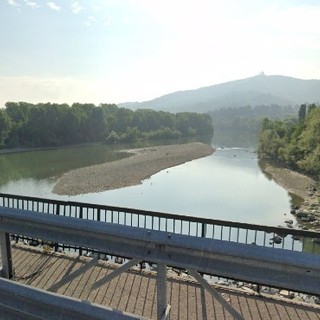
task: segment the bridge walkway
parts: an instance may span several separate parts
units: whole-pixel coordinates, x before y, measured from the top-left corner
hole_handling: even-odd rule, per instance
[[[94,291],[92,284],[117,268],[116,264],[101,260],[96,265],[83,273],[77,278],[70,282],[57,288],[54,292],[80,299],[150,318],[155,319],[157,315],[156,300],[156,272],[144,270],[140,271],[138,267],[122,274]],[[43,250],[15,243],[12,247],[15,280],[21,283],[48,290],[52,286],[57,283],[64,277],[78,269],[92,259],[88,257],[80,257],[76,255],[61,253],[47,253]],[[217,289],[229,303],[246,319],[256,320],[260,319],[285,320],[320,320],[320,307],[303,303],[295,303],[289,300],[274,298],[264,294],[258,295],[253,292],[246,292],[242,290],[223,289]],[[170,319],[215,319],[228,320],[232,318],[218,302],[196,282],[186,275],[179,276],[172,270],[168,275],[168,302],[171,306]]]

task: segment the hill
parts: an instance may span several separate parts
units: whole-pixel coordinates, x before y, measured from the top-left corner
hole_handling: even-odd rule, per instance
[[[186,111],[203,112],[212,111],[220,108],[263,105],[298,105],[304,103],[320,103],[320,80],[304,80],[286,76],[274,75],[269,76],[261,74],[249,78],[233,81],[192,90],[180,91],[168,94],[149,101],[140,102],[129,102],[118,105],[121,107],[128,107],[134,109],[141,108],[145,108],[175,112]]]

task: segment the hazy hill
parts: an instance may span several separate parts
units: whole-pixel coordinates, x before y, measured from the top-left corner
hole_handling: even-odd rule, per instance
[[[119,106],[131,108],[135,109],[140,108],[146,108],[171,111],[175,112],[184,111],[206,112],[225,107],[239,107],[249,105],[253,106],[260,105],[269,105],[273,104],[282,105],[295,105],[305,103],[320,103],[320,80],[305,80],[284,76],[273,75],[269,76],[262,74],[253,77],[224,83],[192,90],[174,92],[157,98],[153,100],[142,102],[131,102],[119,104]]]

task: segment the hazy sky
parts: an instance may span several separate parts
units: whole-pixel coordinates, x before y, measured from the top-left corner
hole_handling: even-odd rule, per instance
[[[0,0],[0,37],[1,41],[0,58],[0,107],[7,101],[14,101],[71,103],[75,102],[112,103],[149,100],[174,91],[190,89],[253,76],[263,71],[267,74],[280,74],[306,79],[320,79],[320,0],[313,0],[158,0],[52,0]]]

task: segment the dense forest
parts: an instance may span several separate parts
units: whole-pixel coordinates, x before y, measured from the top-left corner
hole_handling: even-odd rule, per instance
[[[289,119],[284,121],[265,119],[263,121],[259,139],[259,145],[258,152],[260,157],[278,162],[288,167],[319,178],[320,176],[320,106],[313,105],[301,105],[298,115],[295,119]]]
[[[213,111],[209,113],[213,120],[213,124],[216,132],[217,131],[240,132],[244,133],[245,132],[258,134],[259,132],[264,118],[275,119],[284,119],[296,116],[297,110],[298,112],[298,107],[289,106],[271,105],[259,105],[254,107],[250,106],[237,107],[229,108],[223,108]]]
[[[41,103],[37,104],[8,102],[3,109],[0,109],[0,146],[4,148],[25,147],[53,147],[93,142],[104,142],[108,143],[125,142],[131,142],[141,139],[156,139],[175,138],[199,135],[213,135],[212,121],[210,115],[185,112],[175,114],[161,111],[157,112],[149,109],[141,109],[134,111],[124,108],[120,108],[113,104],[103,104],[99,105],[74,103],[70,106],[66,104]]]

